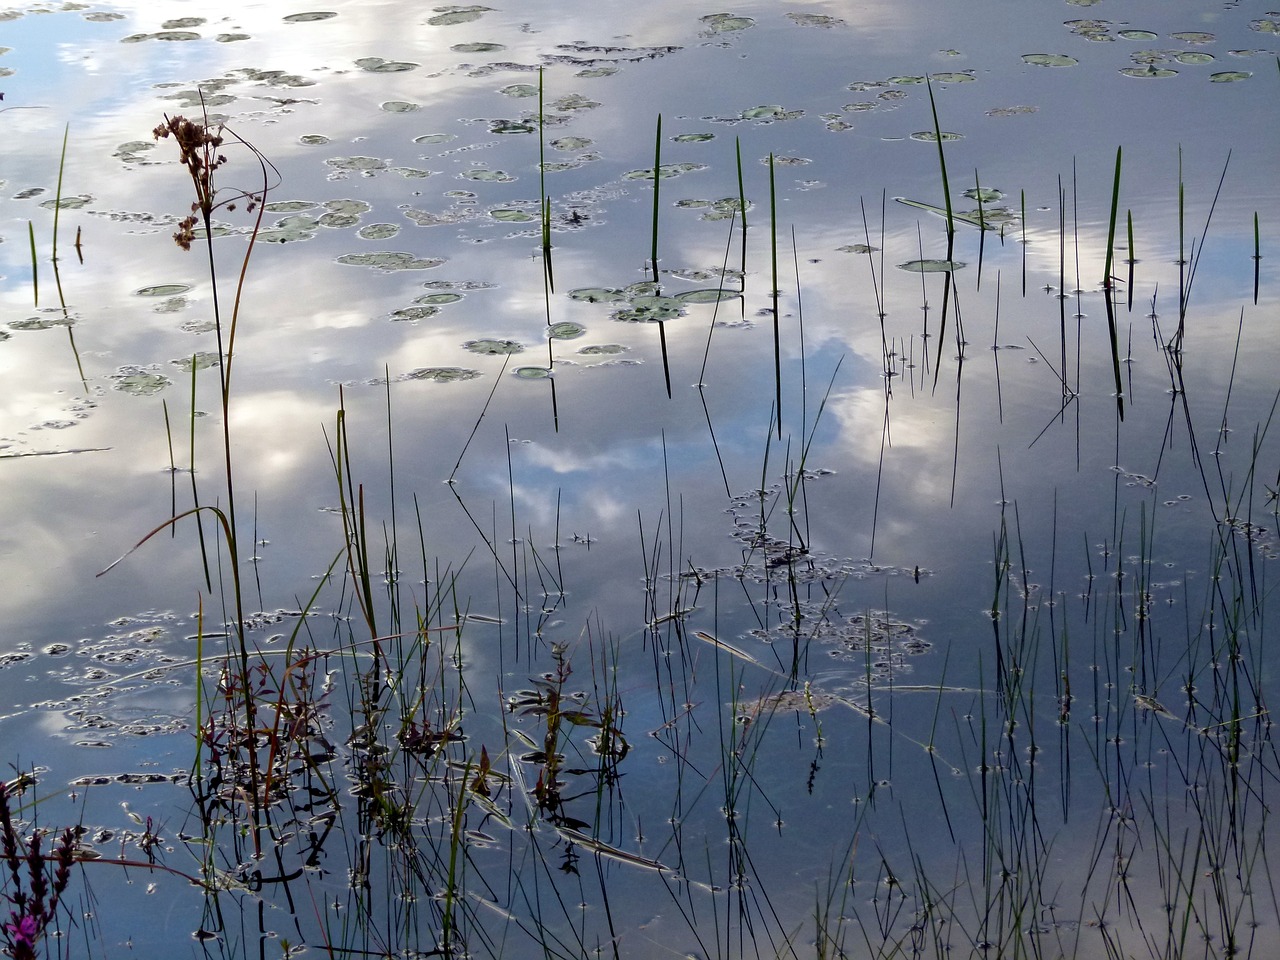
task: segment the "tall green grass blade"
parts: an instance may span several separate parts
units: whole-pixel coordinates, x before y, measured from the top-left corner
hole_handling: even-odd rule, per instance
[[[1132,210],[1127,210],[1126,220],[1127,224],[1127,249],[1128,255],[1126,262],[1128,267],[1127,284],[1127,308],[1131,313],[1133,304],[1133,293],[1135,266],[1137,261],[1135,250]]]
[[[740,138],[735,138],[736,171],[738,188],[739,204],[738,214],[740,218],[741,240],[741,256],[740,269],[744,296],[741,299],[740,306],[741,314],[745,319],[746,311],[745,285],[747,258],[747,201],[745,192],[741,145]]]
[[[945,259],[950,263],[954,258],[955,218],[946,165],[942,131],[930,78],[926,75],[926,83],[933,122],[946,213],[947,247]],[[952,269],[944,272],[944,288],[934,372],[934,388],[936,389],[941,367],[942,353],[945,339],[947,311],[951,293],[951,287],[954,279]]]
[[[552,261],[551,226],[551,206],[546,187],[545,134],[544,88],[544,69],[539,66],[538,91],[539,166],[540,207],[541,219],[541,239],[545,284],[549,293],[554,294],[554,281]],[[548,297],[547,304],[548,323],[550,323],[550,305]]]
[[[65,169],[66,154],[69,135],[69,123],[65,128],[59,165],[54,208],[52,255],[53,260],[56,264],[58,257],[58,244],[59,224],[62,195],[63,177]]]
[[[1253,215],[1254,241],[1254,251],[1252,259],[1254,265],[1253,302],[1256,306],[1258,302],[1260,281],[1260,263],[1261,259],[1260,246],[1260,240],[1259,217],[1256,210]]]
[[[38,307],[39,299],[38,259],[35,239],[34,234],[34,227],[32,221],[28,221],[28,226],[29,242],[31,262],[34,305]]]

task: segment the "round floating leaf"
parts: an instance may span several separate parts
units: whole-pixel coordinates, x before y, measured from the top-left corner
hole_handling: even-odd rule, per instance
[[[1128,29],[1117,32],[1117,36],[1123,39],[1134,41],[1149,42],[1158,39],[1158,35],[1150,31],[1134,29]]]
[[[506,49],[503,44],[488,42],[472,42],[453,45],[450,49],[455,52],[462,53],[483,53],[498,52]]]
[[[880,248],[863,244],[854,244],[852,245],[847,245],[836,248],[838,252],[843,252],[857,254],[869,254],[874,252],[878,252]]]
[[[501,88],[499,92],[509,97],[518,98],[532,98],[539,96],[539,88],[537,85],[528,83],[515,83]]]
[[[412,301],[416,304],[445,305],[463,300],[463,295],[456,293],[436,293],[423,295],[416,298]]]
[[[337,258],[337,262],[346,265],[360,265],[373,267],[385,271],[411,270],[428,269],[440,266],[445,260],[438,258],[419,258],[409,253],[399,252],[381,252],[377,253],[349,254]]]
[[[60,199],[52,199],[41,202],[40,207],[47,209],[81,209],[93,201],[94,197],[87,195],[79,195],[77,196],[65,196]]]
[[[220,357],[217,352],[209,351],[199,351],[190,356],[174,359],[169,362],[187,373],[192,372],[193,366],[195,370],[207,369],[219,365]]]
[[[133,295],[144,297],[171,297],[183,294],[191,290],[191,285],[175,283],[161,284],[144,287],[133,291]]]
[[[809,26],[828,29],[843,25],[845,21],[835,17],[819,14],[795,13],[787,13],[786,17],[799,26]]]
[[[786,116],[786,110],[780,105],[762,105],[742,111],[741,118],[751,120],[770,119],[780,119]]]
[[[413,62],[395,61],[388,61],[378,57],[356,59],[355,63],[359,68],[368,72],[383,73],[409,72],[418,68],[419,64]]]
[[[580,324],[570,321],[562,321],[548,327],[547,334],[550,339],[565,340],[574,339],[583,336],[587,329]]]
[[[535,215],[525,210],[514,208],[497,208],[489,211],[489,216],[501,222],[528,222],[537,219]]]
[[[918,141],[934,143],[939,139],[935,131],[929,130],[925,131],[920,131],[910,134],[910,139]],[[944,141],[951,141],[963,139],[963,135],[958,133],[942,131],[941,138]]]
[[[1247,79],[1251,77],[1253,73],[1246,71],[1225,71],[1211,74],[1210,81],[1219,83],[1228,82],[1235,82]]]
[[[110,378],[114,381],[113,387],[117,390],[133,396],[151,396],[161,391],[171,384],[170,380],[162,375],[148,372],[135,368],[122,368],[120,372]]]
[[[304,135],[299,138],[299,142],[305,145],[323,145],[330,142],[330,138],[326,136],[313,134],[311,135]]]
[[[395,113],[407,113],[417,111],[421,109],[421,105],[417,103],[406,101],[395,100],[383,102],[380,107],[384,112]]]
[[[580,355],[590,356],[615,355],[625,352],[628,348],[622,345],[609,343],[609,344],[588,345],[580,348],[577,352]]]
[[[291,201],[277,201],[265,204],[263,208],[266,212],[275,213],[295,213],[316,208],[319,204],[312,201],[293,200]]]
[[[1273,34],[1280,34],[1280,20],[1268,19],[1258,19],[1250,22],[1249,27],[1254,31]]]
[[[307,12],[288,15],[283,18],[283,22],[288,23],[314,22],[333,18],[337,16],[337,12],[322,11],[324,12]]]
[[[549,145],[555,149],[563,151],[580,150],[592,145],[595,142],[588,138],[577,136],[567,136],[550,141]]]
[[[424,320],[436,316],[439,312],[439,307],[432,305],[424,305],[399,309],[390,313],[390,320],[399,322]]]
[[[936,82],[947,83],[958,83],[971,82],[976,79],[972,74],[963,72],[943,72],[930,75],[931,79]]]
[[[710,33],[720,33],[744,30],[753,26],[755,22],[752,17],[738,16],[727,13],[719,13],[701,17],[700,21]]]
[[[626,299],[624,293],[620,290],[609,288],[580,288],[569,291],[568,297],[573,300],[592,303],[602,303],[619,302]]]
[[[385,161],[377,158],[356,156],[352,157],[340,157],[330,158],[325,161],[326,164],[339,170],[347,171],[370,172],[385,169],[387,165]]]
[[[530,380],[546,379],[552,377],[552,372],[549,368],[541,366],[521,366],[512,371],[513,375],[519,379]]]
[[[1213,62],[1216,58],[1212,54],[1196,51],[1184,51],[1176,54],[1174,59],[1181,63],[1191,65],[1201,65]]]
[[[360,229],[357,234],[360,238],[368,240],[381,240],[388,239],[397,235],[400,230],[399,226],[395,224],[380,223],[378,224],[370,224]]]
[[[598,78],[615,75],[618,71],[618,67],[605,65],[596,67],[584,69],[576,73],[575,76],[583,78]]]
[[[348,214],[330,212],[321,216],[318,221],[318,225],[326,228],[337,229],[347,228],[356,225],[359,221],[359,217],[354,215]]]
[[[940,259],[922,259],[908,261],[897,265],[899,269],[914,272],[928,273],[935,272],[948,272],[964,268],[967,264],[959,261]]]
[[[899,85],[913,85],[925,83],[925,77],[920,75],[900,75],[888,78],[887,83]],[[856,89],[860,91],[864,88],[864,84],[852,84],[848,89]]]
[[[685,162],[662,164],[658,169],[658,179],[668,179],[687,173],[706,169],[708,165],[696,163]],[[623,178],[637,180],[654,180],[654,168],[648,168],[629,171],[623,174]]]
[[[431,26],[448,25],[455,25],[474,21],[493,8],[477,5],[468,6],[448,6],[435,8],[437,15],[430,18],[425,22]]]
[[[1120,70],[1123,75],[1138,78],[1169,78],[1177,75],[1177,71],[1166,68],[1159,68],[1152,64],[1144,67],[1136,67],[1124,68]]]
[[[431,381],[441,383],[456,382],[474,379],[481,376],[480,371],[457,367],[429,367],[417,369],[403,375],[399,379],[409,381]]]
[[[696,304],[715,303],[739,298],[741,293],[731,290],[710,288],[685,291],[678,294],[674,297],[679,302],[687,304]]]
[[[625,322],[655,322],[669,320],[683,315],[684,305],[678,298],[656,295],[632,297],[628,306],[613,313],[613,319]]]
[[[366,201],[351,199],[335,199],[324,202],[323,207],[332,213],[345,216],[358,216],[371,210],[372,206]]]
[[[698,143],[705,142],[715,139],[715,134],[707,132],[701,133],[688,133],[678,135],[672,138],[673,142],[680,143]]]
[[[1028,64],[1052,67],[1065,67],[1078,65],[1079,61],[1075,58],[1064,54],[1056,54],[1039,53],[1022,55],[1022,60]]]
[[[413,142],[421,144],[436,144],[449,142],[457,138],[455,134],[438,133],[434,134],[424,135],[414,138]]]
[[[461,177],[469,180],[485,182],[513,182],[516,178],[505,172],[500,170],[491,170],[484,168],[478,168],[466,171],[460,174]]]
[[[660,289],[660,285],[656,281],[647,280],[637,282],[629,285],[622,291],[626,298],[630,299],[632,298],[656,295]]]
[[[463,347],[471,352],[482,355],[509,355],[524,351],[524,345],[516,341],[486,338],[464,342]]]
[[[1204,44],[1216,42],[1216,36],[1210,33],[1195,31],[1187,31],[1170,34],[1172,38],[1183,42],[1195,44]]]

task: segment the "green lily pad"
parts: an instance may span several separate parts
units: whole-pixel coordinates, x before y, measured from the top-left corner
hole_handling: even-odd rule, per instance
[[[920,131],[910,134],[910,139],[923,142],[936,143],[939,138],[936,132],[931,130]],[[963,139],[963,135],[958,133],[943,131],[940,138],[945,142]]]
[[[1184,51],[1176,53],[1174,59],[1178,62],[1189,65],[1201,65],[1213,62],[1216,58],[1212,54],[1196,51]]]
[[[484,182],[513,182],[516,178],[504,171],[484,168],[476,168],[462,172],[459,176],[465,179]]]
[[[209,351],[199,351],[190,356],[174,359],[169,362],[178,367],[185,373],[191,373],[193,369],[198,370],[211,368],[220,364],[220,357],[217,352]]]
[[[451,5],[434,8],[436,15],[427,19],[427,24],[432,26],[455,25],[474,21],[480,18],[485,12],[489,12],[492,8],[478,5],[462,6]]]
[[[844,25],[845,21],[835,17],[821,14],[787,13],[787,18],[798,25],[815,27],[828,29]]]
[[[1150,31],[1135,29],[1120,30],[1116,35],[1121,38],[1126,40],[1148,42],[1158,39],[1158,35]]]
[[[377,73],[386,73],[407,72],[415,70],[421,65],[413,62],[397,61],[389,61],[379,57],[369,57],[356,60],[355,64],[363,71]]]
[[[676,318],[684,314],[684,304],[678,298],[658,295],[647,295],[632,298],[627,306],[612,313],[613,319],[624,322],[642,323],[647,322],[658,322]]]
[[[488,338],[466,341],[462,346],[470,352],[482,355],[508,355],[521,352],[525,349],[523,344],[516,341]]]
[[[337,12],[323,11],[307,12],[288,15],[283,18],[283,22],[288,23],[314,22],[333,18],[337,16]]]
[[[342,171],[352,171],[370,174],[375,171],[382,170],[387,167],[386,161],[378,158],[359,156],[341,157],[330,158],[325,161],[326,165]]]
[[[658,169],[658,179],[669,179],[683,174],[708,169],[706,164],[685,162],[662,164]],[[648,168],[629,171],[623,174],[623,178],[635,180],[654,180],[654,168]]]
[[[536,98],[539,94],[539,88],[537,85],[528,83],[515,83],[501,88],[499,92],[506,96],[514,98]]]
[[[362,239],[371,240],[384,240],[395,236],[400,232],[400,228],[397,224],[379,223],[377,224],[371,224],[361,228],[356,234]]]
[[[563,321],[548,326],[547,334],[550,339],[562,340],[575,339],[585,334],[586,328],[579,324],[571,321]]]
[[[723,33],[743,30],[752,27],[755,22],[753,18],[725,13],[719,13],[701,17],[699,19],[709,33]]]
[[[542,366],[535,366],[531,365],[518,367],[511,373],[519,379],[530,380],[546,379],[552,377],[553,373],[549,368]]]
[[[837,252],[842,252],[863,255],[878,252],[880,248],[863,244],[854,244],[852,245],[847,245],[836,248]]]
[[[488,211],[490,217],[501,222],[528,222],[538,219],[535,215],[526,210],[515,208],[499,208]]]
[[[183,294],[191,290],[191,285],[176,283],[167,283],[148,286],[133,291],[133,296],[150,297],[171,297]]]
[[[119,372],[111,377],[114,389],[133,396],[150,396],[160,392],[173,383],[170,379],[160,374],[149,372],[136,367],[121,367]]]
[[[929,273],[936,272],[949,272],[964,268],[967,264],[959,261],[940,259],[920,259],[905,262],[897,265],[899,269],[911,272]]]
[[[366,201],[344,198],[325,201],[323,205],[326,210],[333,214],[356,217],[368,212],[372,209],[372,205]]]
[[[579,136],[567,136],[550,141],[548,145],[557,150],[566,151],[580,150],[592,145],[594,141],[588,138]]]
[[[716,288],[707,288],[686,291],[676,294],[674,299],[684,304],[701,304],[722,302],[739,298],[742,294],[738,291]]]
[[[625,352],[629,348],[618,344],[609,343],[607,344],[587,345],[580,348],[577,352],[579,355],[590,356],[616,355]]]
[[[1120,70],[1123,75],[1138,78],[1169,78],[1177,75],[1177,71],[1172,69],[1156,67],[1153,63],[1144,67],[1136,67],[1124,68]]]
[[[490,42],[472,42],[470,43],[462,43],[451,46],[452,51],[460,53],[484,53],[499,52],[507,49],[503,44]]]
[[[385,112],[394,113],[408,113],[417,111],[421,109],[421,104],[408,101],[394,100],[392,101],[386,101],[381,104],[379,108]]]
[[[1235,82],[1247,79],[1251,77],[1253,73],[1246,71],[1224,71],[1211,74],[1210,81],[1218,83],[1231,82]]]
[[[397,322],[411,322],[431,318],[439,314],[439,307],[432,305],[423,305],[397,309],[390,314],[390,320]]]
[[[975,81],[977,78],[970,73],[962,72],[942,72],[929,75],[933,81],[943,83],[962,83]]]
[[[294,213],[317,208],[319,204],[312,201],[293,200],[289,201],[276,201],[265,204],[263,208],[266,212],[273,213]]]
[[[446,261],[440,258],[419,258],[410,253],[398,252],[381,252],[377,253],[349,254],[337,257],[337,262],[346,265],[357,265],[368,266],[387,272],[406,270],[430,269],[440,266]]]
[[[568,297],[573,300],[591,303],[603,303],[620,302],[626,299],[625,294],[620,290],[612,288],[596,288],[580,288],[569,291]]]
[[[1065,67],[1078,65],[1079,61],[1075,58],[1064,54],[1056,54],[1039,53],[1022,55],[1022,60],[1028,64],[1052,67]]]
[[[428,367],[413,370],[403,375],[398,379],[409,381],[430,381],[440,383],[459,382],[477,378],[482,375],[479,371],[457,367]]]
[[[1185,31],[1171,34],[1172,38],[1183,42],[1195,44],[1205,44],[1215,42],[1217,38],[1214,34],[1205,32],[1195,31]]]
[[[330,138],[323,135],[311,134],[299,137],[299,142],[305,145],[323,145],[330,143]]]

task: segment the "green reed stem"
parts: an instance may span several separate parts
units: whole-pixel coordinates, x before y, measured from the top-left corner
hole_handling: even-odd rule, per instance
[[[34,231],[34,227],[32,221],[29,221],[29,241],[32,272],[32,278],[34,305],[38,307],[39,299],[38,261]]]
[[[658,113],[656,126],[653,171],[653,197],[650,259],[652,264],[653,278],[654,283],[659,281],[658,262],[658,242],[660,198],[662,132],[662,115]]]
[[[777,215],[775,165],[774,153],[770,152],[768,160],[769,176],[770,229],[771,261],[771,296],[773,320],[775,373],[775,409],[778,439],[782,438],[782,397],[780,343],[780,320],[777,239]]]
[[[1122,421],[1124,417],[1123,384],[1118,344],[1118,337],[1113,298],[1113,279],[1112,274],[1116,226],[1122,167],[1122,148],[1118,146],[1116,154],[1103,284],[1103,291],[1105,297],[1114,381],[1116,393],[1118,415]]]

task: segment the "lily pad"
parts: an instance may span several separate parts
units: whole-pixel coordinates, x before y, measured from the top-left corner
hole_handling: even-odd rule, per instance
[[[1176,54],[1174,59],[1181,63],[1191,65],[1201,65],[1213,62],[1216,58],[1212,54],[1196,51],[1184,51]]]
[[[454,293],[435,293],[433,294],[426,294],[415,298],[413,302],[416,304],[426,304],[439,306],[461,301],[463,298],[462,294]]]
[[[936,272],[949,272],[964,268],[966,263],[959,261],[940,259],[920,259],[905,262],[897,265],[899,269],[911,272],[929,273]]]
[[[561,321],[548,327],[547,334],[550,339],[562,340],[575,339],[585,334],[586,328],[579,324],[571,321]]]
[[[489,211],[489,216],[501,222],[526,222],[533,221],[537,219],[535,215],[526,210],[515,208],[498,208]]]
[[[170,379],[160,374],[149,372],[136,367],[122,367],[119,372],[110,378],[114,381],[113,388],[121,392],[135,396],[150,396],[160,392],[173,383]]]
[[[1211,74],[1210,81],[1218,83],[1231,82],[1235,82],[1247,79],[1251,77],[1253,73],[1246,71],[1224,71]]]
[[[1192,44],[1206,44],[1215,42],[1217,38],[1214,34],[1205,32],[1195,31],[1185,31],[1171,34],[1173,39]]]
[[[484,182],[513,182],[516,178],[502,170],[492,170],[485,168],[476,168],[462,172],[459,176],[465,179]]]
[[[609,343],[605,344],[587,345],[580,348],[577,352],[579,355],[590,356],[597,356],[616,355],[625,352],[629,348],[618,344]]]
[[[681,303],[690,304],[699,304],[714,303],[736,299],[740,297],[741,293],[737,291],[717,288],[707,288],[685,291],[675,295],[675,299]]]
[[[440,383],[458,382],[477,378],[482,375],[479,371],[457,367],[428,367],[413,370],[403,375],[398,379],[409,381],[430,381]]]
[[[436,15],[427,19],[427,24],[432,26],[455,25],[474,21],[480,18],[485,12],[489,12],[492,8],[478,5],[462,6],[453,5],[434,8]]]
[[[371,240],[384,240],[395,236],[400,232],[400,228],[397,224],[381,223],[376,224],[371,224],[361,228],[356,234],[362,239]]]
[[[1126,40],[1148,42],[1158,39],[1158,35],[1150,31],[1135,29],[1126,29],[1118,32],[1116,36]]]
[[[942,72],[929,75],[934,82],[947,83],[962,83],[975,81],[977,78],[970,73],[962,72]]]
[[[798,25],[822,28],[832,28],[844,25],[845,21],[835,17],[820,14],[788,13],[787,18]]]
[[[591,303],[603,303],[620,302],[626,299],[625,294],[620,290],[612,288],[600,288],[580,288],[569,291],[568,296],[572,300]]]
[[[397,309],[390,314],[390,319],[397,322],[416,321],[430,318],[439,314],[439,307],[434,305],[423,305]]]
[[[850,253],[863,255],[878,252],[880,248],[863,244],[852,244],[843,246],[836,248],[838,252]]]
[[[935,143],[937,142],[939,138],[936,132],[931,130],[920,131],[910,134],[910,139],[917,141]],[[958,133],[943,131],[940,138],[945,142],[963,139],[963,135]]]
[[[664,321],[682,316],[684,312],[684,304],[678,298],[658,295],[648,295],[633,297],[627,306],[613,313],[612,317],[617,321],[639,323]]]
[[[1064,54],[1035,53],[1022,56],[1022,60],[1028,64],[1052,67],[1065,67],[1078,65],[1079,61],[1075,58]]]
[[[405,113],[414,112],[421,109],[421,104],[408,101],[394,100],[384,102],[379,106],[384,112],[395,113]]]
[[[438,267],[447,261],[440,258],[420,258],[406,252],[379,252],[377,253],[347,254],[337,258],[337,262],[343,264],[369,266],[386,272],[427,269]]]
[[[315,12],[306,12],[288,15],[283,18],[283,22],[290,23],[315,22],[333,18],[337,16],[337,12],[325,11],[317,11]]]
[[[288,201],[276,201],[265,204],[263,208],[266,212],[273,213],[295,213],[317,208],[319,204],[313,201],[293,200]]]
[[[169,283],[147,286],[133,291],[133,296],[150,297],[171,297],[183,294],[191,290],[191,285],[176,283]]]
[[[506,96],[514,98],[533,98],[539,96],[539,88],[537,85],[528,83],[515,83],[501,88],[499,92]]]
[[[471,42],[453,45],[450,49],[454,52],[463,53],[484,53],[499,52],[507,49],[503,44],[490,42]]]
[[[1142,67],[1136,67],[1124,68],[1120,70],[1123,75],[1138,78],[1169,78],[1177,75],[1177,71],[1166,68],[1160,68],[1152,64]]]
[[[365,201],[344,198],[325,201],[323,205],[330,213],[343,216],[357,217],[372,210],[372,205]]]
[[[658,179],[669,179],[683,174],[708,169],[706,164],[685,162],[662,164],[658,169]],[[647,168],[628,171],[622,175],[625,179],[640,180],[654,180],[654,168]]]
[[[169,362],[180,368],[183,372],[191,373],[193,368],[198,370],[211,368],[220,364],[220,357],[218,353],[213,351],[199,351],[190,356],[174,359]]]
[[[420,65],[414,62],[398,61],[389,61],[379,57],[369,57],[356,60],[355,64],[362,70],[375,73],[385,73],[408,72],[417,69]]]
[[[701,17],[700,21],[709,33],[723,33],[743,30],[752,27],[755,22],[753,18],[725,13],[719,13]]]
[[[464,342],[463,347],[471,352],[482,355],[508,355],[521,352],[525,349],[523,344],[516,341],[486,338]]]
[[[552,377],[553,373],[549,368],[542,366],[521,366],[512,371],[512,374],[519,379],[530,380],[546,379]]]

